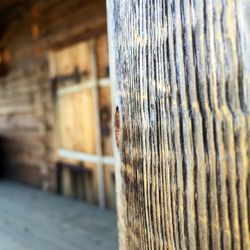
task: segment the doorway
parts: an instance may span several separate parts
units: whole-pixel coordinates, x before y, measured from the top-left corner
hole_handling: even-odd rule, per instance
[[[109,75],[109,65],[108,54],[107,33],[60,48],[49,51],[49,71],[53,89],[55,122],[56,126],[55,134],[57,166],[57,188],[59,192],[65,195],[84,200],[91,203],[98,203],[100,207],[104,207],[115,208],[115,188],[114,165],[111,118],[111,109],[112,105],[111,90]]]

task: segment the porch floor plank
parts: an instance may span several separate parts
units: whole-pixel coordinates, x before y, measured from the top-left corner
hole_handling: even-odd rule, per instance
[[[118,249],[117,242],[116,216],[114,212],[106,210],[102,211],[97,207],[86,204],[82,202],[48,193],[43,192],[17,183],[5,181],[0,181],[0,243],[1,249],[8,250],[88,250],[112,250]]]

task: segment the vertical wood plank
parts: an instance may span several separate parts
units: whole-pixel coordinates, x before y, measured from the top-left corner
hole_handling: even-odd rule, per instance
[[[95,126],[96,134],[96,155],[100,157],[101,158],[102,154],[101,135],[100,111],[99,108],[99,101],[98,80],[97,64],[96,45],[96,41],[94,38],[91,42],[91,52],[92,50],[91,58],[93,73],[94,88],[93,89],[93,101],[95,116],[95,122],[96,128]],[[105,208],[105,194],[104,175],[103,164],[101,163],[101,159],[97,163],[97,170],[98,186],[98,190],[99,204],[100,208]]]
[[[250,46],[249,9],[250,5],[247,0],[218,1],[206,0],[147,0],[143,1],[127,0],[107,0],[109,36],[111,77],[114,93],[114,102],[117,107],[114,122],[116,130],[117,178],[117,188],[120,248],[125,249],[249,249],[249,210],[250,134],[249,130],[250,104],[250,67],[249,58]]]

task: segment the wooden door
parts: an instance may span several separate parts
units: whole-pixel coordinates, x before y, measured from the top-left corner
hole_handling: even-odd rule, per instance
[[[95,196],[91,200],[97,202],[99,199],[99,204],[114,207],[114,190],[113,179],[114,171],[113,148],[111,118],[111,105],[112,107],[110,80],[109,79],[109,66],[107,42],[107,37],[105,33],[101,35],[65,48],[50,52],[51,75],[56,83],[56,108],[57,140],[59,156],[59,160],[73,164],[78,164],[82,162],[85,169],[91,170],[93,174],[94,188],[91,192]],[[67,173],[64,175],[65,183],[65,194],[71,195],[72,191],[73,179]]]

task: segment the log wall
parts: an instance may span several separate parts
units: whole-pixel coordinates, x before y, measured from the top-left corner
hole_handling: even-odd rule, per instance
[[[5,160],[7,168],[7,175],[38,187],[42,187],[47,190],[55,190],[56,186],[55,165],[55,147],[53,138],[55,129],[54,112],[51,84],[49,77],[48,52],[51,49],[57,49],[77,42],[102,33],[106,31],[106,16],[105,1],[94,0],[90,1],[75,0],[67,1],[51,0],[53,1],[31,1],[30,3],[15,11],[15,15],[8,24],[8,28],[1,39],[0,43],[10,55],[10,72],[6,77],[0,78],[0,131],[1,143],[5,153]]]

